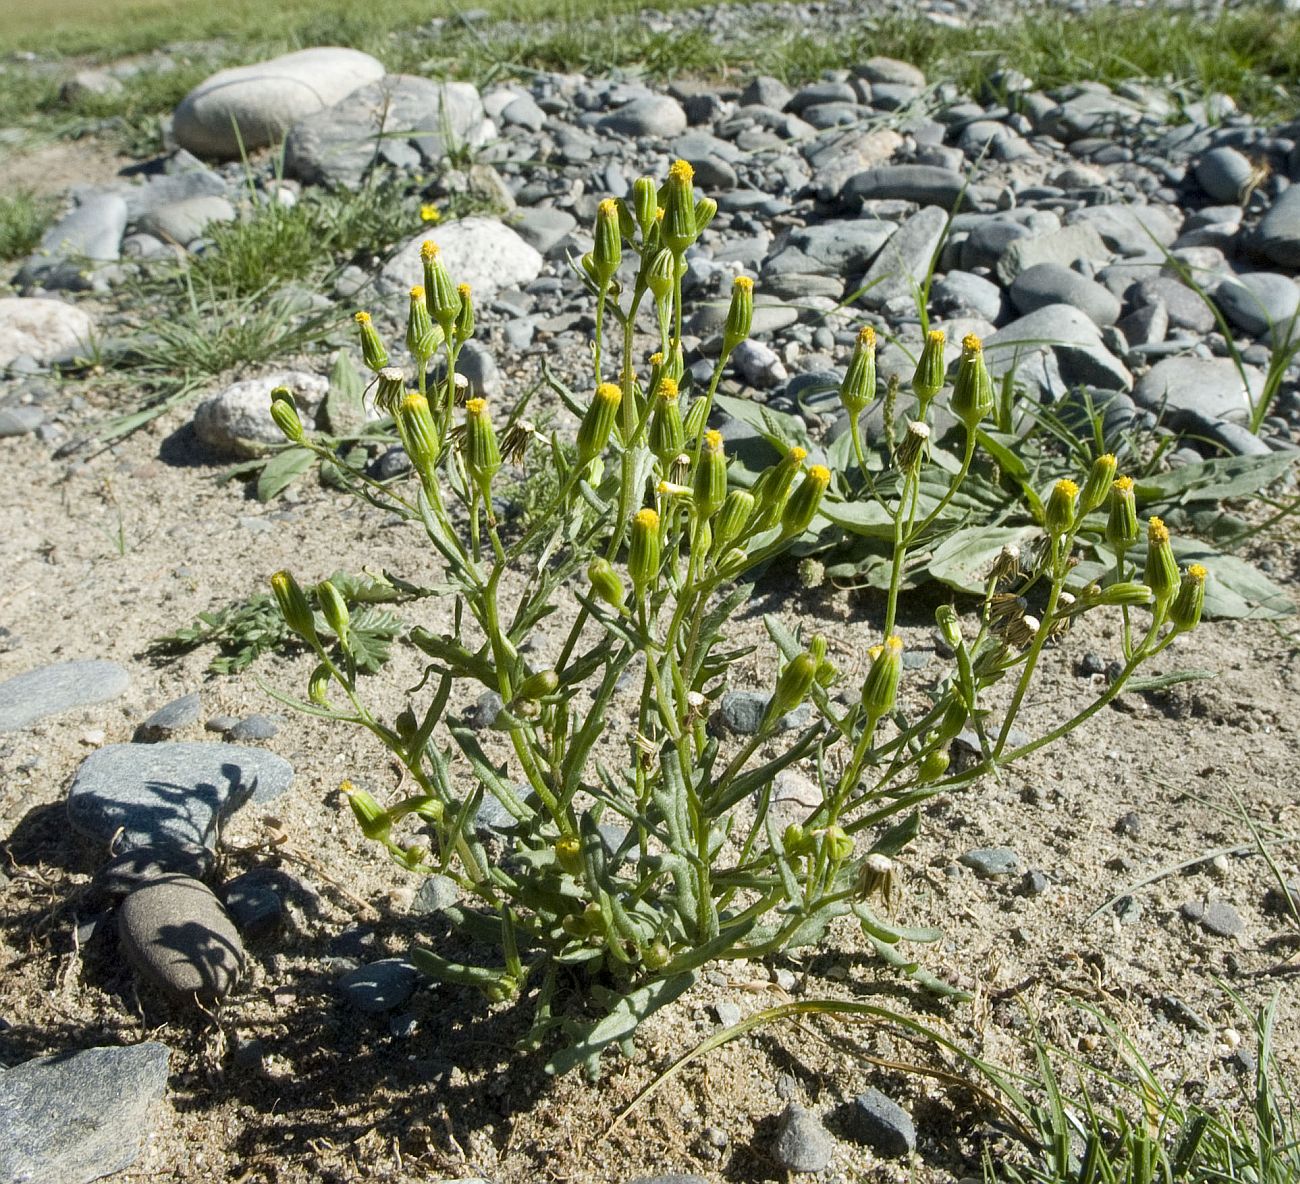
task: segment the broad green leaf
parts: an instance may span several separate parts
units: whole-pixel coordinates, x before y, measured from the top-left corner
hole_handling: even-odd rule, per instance
[[[1207,544],[1195,539],[1174,539],[1174,550],[1181,567],[1196,562],[1204,565],[1210,573],[1206,583],[1204,614],[1207,618],[1241,619],[1277,619],[1293,615],[1296,610],[1291,594],[1244,560],[1219,552]]]
[[[871,853],[892,857],[898,854],[920,834],[920,818],[919,811],[914,811],[884,833],[872,846]]]
[[[1293,455],[1288,453],[1272,453],[1264,456],[1216,458],[1196,464],[1181,466],[1166,473],[1140,478],[1135,485],[1135,495],[1139,503],[1173,503],[1210,500],[1216,502],[1232,498],[1248,496],[1265,488],[1287,474],[1295,463]]]
[[[356,430],[365,422],[365,411],[363,403],[365,384],[352,359],[350,352],[345,349],[339,351],[329,376],[329,389],[323,407],[324,429],[337,437]]]
[[[256,484],[256,495],[259,501],[266,502],[276,497],[294,481],[311,467],[314,461],[314,454],[306,448],[290,447],[270,458],[263,467]]]
[[[932,578],[958,590],[979,594],[984,591],[993,562],[1003,547],[1009,545],[1023,546],[1040,532],[1036,526],[1010,526],[968,527],[958,530],[934,549],[926,566]]]

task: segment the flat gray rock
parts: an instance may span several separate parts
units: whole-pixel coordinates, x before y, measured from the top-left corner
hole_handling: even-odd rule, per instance
[[[103,660],[78,660],[58,663],[36,669],[0,682],[0,732],[21,730],[44,718],[76,708],[115,699],[126,691],[131,680],[128,672],[115,662]]]
[[[440,164],[451,150],[483,144],[490,129],[477,89],[465,82],[439,82],[413,75],[390,75],[361,87],[349,96],[347,102],[311,113],[294,123],[285,141],[285,170],[288,175],[309,183],[348,187],[359,184],[373,163],[390,155],[394,163]],[[410,150],[404,154],[396,150],[402,146]]]
[[[1164,206],[1111,204],[1087,207],[1074,211],[1066,216],[1066,226],[1087,225],[1095,229],[1109,248],[1123,256],[1144,256],[1171,245],[1178,236],[1179,222]]]
[[[151,1041],[129,1046],[95,1048],[31,1060],[0,1073],[0,1181],[11,1184],[83,1184],[125,1169],[137,1160],[150,1129],[149,1109],[164,1096],[168,1073],[169,1048],[160,1043]]]
[[[920,210],[906,220],[884,245],[864,275],[858,286],[868,288],[859,299],[866,308],[881,309],[894,301],[911,299],[915,286],[922,283],[947,223],[947,217],[942,207],[931,205]]]
[[[982,878],[991,878],[1014,875],[1019,869],[1020,865],[1019,857],[1013,849],[1002,847],[972,849],[961,856],[959,862],[972,870]]]
[[[454,282],[470,284],[476,305],[481,306],[502,289],[526,285],[538,277],[543,265],[543,256],[514,231],[497,219],[476,216],[463,219],[438,228],[435,234],[423,234],[408,241],[383,268],[383,279],[391,290],[405,292],[414,284],[421,282],[422,273],[421,246],[431,237],[441,249],[441,256]]]
[[[1108,259],[1111,252],[1096,229],[1086,224],[1067,227],[1039,234],[1026,231],[1010,238],[996,262],[997,277],[1005,285],[1010,285],[1021,272],[1039,264],[1050,263],[1068,267],[1081,260],[1096,262]],[[963,265],[971,266],[966,257],[963,251]]]
[[[1293,185],[1281,195],[1261,221],[1252,242],[1253,249],[1271,263],[1291,269],[1300,269],[1300,186]]]
[[[1132,295],[1133,302],[1141,307],[1158,303],[1165,306],[1168,328],[1188,330],[1198,334],[1210,333],[1216,324],[1213,312],[1196,292],[1178,279],[1168,276],[1152,276],[1139,281]]]
[[[1227,203],[1237,203],[1254,170],[1248,158],[1236,149],[1224,146],[1212,149],[1201,156],[1194,166],[1194,175],[1204,191],[1214,200]]]
[[[512,216],[510,222],[512,229],[527,243],[543,255],[547,254],[578,226],[577,219],[566,210],[539,206],[525,209]]]
[[[242,152],[274,144],[299,120],[334,105],[363,86],[384,76],[384,67],[376,58],[351,48],[317,47],[286,54],[270,60],[219,71],[194,88],[181,102],[174,113],[173,132],[177,143],[197,155],[237,160]]]
[[[138,742],[154,742],[165,739],[175,732],[196,722],[199,714],[201,703],[199,692],[195,691],[174,700],[157,709],[137,727],[134,739]]]
[[[340,994],[349,1005],[366,1014],[381,1014],[404,1005],[415,992],[420,976],[414,965],[402,958],[388,958],[350,971],[339,980],[338,987]]]
[[[1028,268],[1020,273],[1011,284],[1008,295],[1019,312],[1026,314],[1052,304],[1068,304],[1078,309],[1098,326],[1114,325],[1120,313],[1120,301],[1103,286],[1068,267],[1052,262],[1043,262]]]
[[[1227,358],[1201,359],[1189,357],[1173,357],[1161,360],[1137,382],[1133,392],[1135,404],[1147,410],[1176,414],[1180,412],[1191,412],[1212,419],[1246,422],[1252,402],[1258,398],[1263,388],[1263,377],[1255,367],[1246,367],[1248,386],[1243,388],[1242,378],[1232,360]]]
[[[916,1130],[912,1119],[908,1112],[886,1095],[874,1088],[869,1088],[855,1099],[845,1119],[845,1125],[851,1137],[872,1147],[877,1153],[892,1158],[904,1156],[916,1150]]]
[[[1300,307],[1300,287],[1288,276],[1267,272],[1254,272],[1226,279],[1214,289],[1213,298],[1230,322],[1236,327],[1253,336],[1272,339],[1280,343],[1297,334],[1293,322]]]
[[[1053,397],[1060,397],[1066,387],[1077,385],[1095,386],[1107,390],[1128,390],[1132,384],[1132,374],[1102,345],[1099,328],[1078,309],[1066,304],[1052,304],[1030,313],[1002,327],[984,342],[986,359],[991,373],[999,378],[1014,368],[1020,380]]]
[[[139,218],[137,225],[140,231],[151,234],[165,242],[169,241],[184,246],[199,238],[212,222],[233,222],[236,217],[235,209],[226,197],[219,195],[199,195],[157,208]]]
[[[687,130],[687,116],[680,103],[668,95],[650,94],[635,98],[601,117],[597,124],[600,129],[630,138],[643,137],[669,138],[680,135]]]
[[[200,882],[182,874],[157,878],[132,892],[118,908],[119,945],[137,971],[147,982],[177,999],[210,1002],[224,998],[238,982],[246,956],[237,930],[212,891]]]
[[[120,258],[120,246],[127,222],[126,201],[118,194],[102,192],[87,196],[72,210],[45,232],[37,249],[20,270],[16,282],[21,287],[39,284],[46,287],[78,289],[89,286],[88,274],[96,264],[115,261]]]
[[[929,165],[905,164],[871,168],[855,175],[844,186],[842,194],[845,201],[897,199],[915,202],[922,205],[935,205],[949,211],[955,206],[965,187],[965,177],[956,171]]]
[[[787,1171],[799,1173],[821,1172],[830,1165],[836,1151],[836,1142],[815,1113],[791,1102],[780,1118],[772,1152],[774,1160]]]
[[[220,825],[232,813],[248,802],[267,802],[281,795],[293,781],[293,767],[284,759],[263,750],[216,742],[121,744],[102,747],[82,762],[68,795],[68,813],[71,824],[79,832],[106,845],[122,830],[117,846],[122,850],[143,846],[215,846]]]

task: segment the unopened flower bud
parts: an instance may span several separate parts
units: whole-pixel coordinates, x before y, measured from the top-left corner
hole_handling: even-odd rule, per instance
[[[557,840],[555,844],[556,857],[562,868],[571,875],[577,877],[582,871],[581,849],[581,842],[579,838],[569,834]]]
[[[835,863],[841,863],[851,858],[854,850],[854,840],[837,824],[832,824],[826,828],[823,834],[823,839],[828,858]]]
[[[710,409],[708,399],[697,396],[690,404],[684,420],[684,433],[687,441],[698,440],[705,429],[706,419]]]
[[[467,471],[485,493],[502,464],[502,459],[486,401],[481,398],[471,398],[466,402],[465,413],[464,459]]]
[[[426,307],[429,314],[438,324],[446,338],[452,337],[460,310],[460,298],[455,286],[441,258],[441,254],[437,244],[427,240],[421,248]]]
[[[350,617],[345,600],[331,581],[320,581],[316,588],[317,601],[328,626],[342,643],[347,641]]]
[[[377,372],[388,364],[388,356],[369,313],[364,311],[359,311],[354,314],[354,320],[358,326],[360,334],[363,361],[370,370]]]
[[[957,650],[961,644],[963,639],[957,612],[951,605],[940,605],[936,610],[935,617],[936,623],[945,642],[951,650]]]
[[[815,682],[818,661],[810,654],[805,652],[798,655],[788,663],[779,675],[775,689],[766,709],[765,722],[771,724],[799,706],[810,692]]]
[[[1112,549],[1121,554],[1137,542],[1139,535],[1133,479],[1122,475],[1112,482],[1110,489],[1108,518],[1105,534],[1107,542]]]
[[[731,299],[723,331],[722,354],[729,354],[742,342],[748,339],[751,330],[753,317],[753,295],[754,281],[750,276],[740,275],[733,280]]]
[[[537,672],[529,676],[516,689],[515,699],[523,701],[535,701],[554,694],[559,688],[559,681],[558,674],[552,669]]]
[[[629,544],[628,569],[635,590],[639,598],[644,599],[648,589],[652,587],[657,578],[660,561],[659,516],[653,509],[645,508],[634,514]]]
[[[941,778],[948,770],[950,763],[950,756],[947,750],[942,748],[937,748],[926,754],[919,763],[917,767],[917,784],[927,784]]]
[[[658,202],[658,187],[652,177],[641,177],[634,181],[632,187],[632,211],[642,235],[643,241],[648,237],[657,220]]]
[[[922,413],[927,405],[939,392],[944,385],[945,364],[944,357],[945,335],[942,330],[932,330],[927,335],[923,350],[912,379],[912,387],[920,402]]]
[[[682,452],[685,444],[685,433],[680,409],[678,385],[672,378],[664,377],[659,382],[655,393],[651,416],[648,441],[650,449],[666,470],[676,456]]]
[[[425,290],[422,286],[416,285],[410,289],[406,338],[406,347],[415,359],[418,368],[423,369],[437,348],[438,340],[425,300]]]
[[[1045,528],[1052,537],[1058,538],[1068,533],[1074,525],[1075,517],[1075,507],[1079,489],[1076,483],[1068,479],[1061,479],[1054,484],[1045,508]]]
[[[621,388],[611,383],[601,383],[596,389],[590,404],[579,427],[576,440],[579,464],[586,464],[603,452],[611,436],[622,400]]]
[[[616,609],[622,608],[626,598],[626,591],[621,579],[610,562],[603,558],[597,558],[588,567],[587,572],[594,595]]]
[[[853,353],[840,389],[840,401],[850,416],[855,418],[861,414],[875,397],[876,389],[876,332],[871,326],[864,326],[858,333]]]
[[[901,677],[903,644],[900,636],[892,635],[881,644],[871,647],[868,652],[871,662],[863,687],[861,699],[863,707],[872,721],[878,720],[893,710]]]
[[[671,959],[671,951],[666,943],[661,940],[655,940],[642,951],[642,962],[648,970],[657,970],[666,966]]]
[[[790,823],[785,829],[782,835],[782,845],[787,856],[799,857],[808,854],[812,847],[812,841],[805,827],[797,823]]]
[[[1146,561],[1144,571],[1144,581],[1151,589],[1157,604],[1166,604],[1176,595],[1181,582],[1177,563],[1173,551],[1168,529],[1159,517],[1152,517],[1148,523]]]
[[[301,442],[305,436],[303,425],[291,393],[286,388],[280,387],[273,390],[270,411],[271,418],[289,441],[295,443]],[[281,392],[289,397],[281,397]]]
[[[717,201],[709,197],[699,197],[695,205],[695,227],[697,236],[705,230],[717,214],[718,208]]]
[[[1189,631],[1196,628],[1200,621],[1204,605],[1207,569],[1199,563],[1193,563],[1184,571],[1178,591],[1169,608],[1168,619],[1179,631]]]
[[[1152,603],[1154,595],[1150,587],[1144,583],[1133,581],[1123,581],[1110,584],[1099,591],[1097,603],[1112,606],[1143,606]]]
[[[271,577],[271,584],[279,610],[286,624],[313,647],[319,645],[312,611],[306,595],[291,573],[283,569]]]
[[[421,478],[426,482],[432,479],[441,449],[439,435],[426,397],[417,393],[412,393],[403,399],[395,418],[404,449]]]
[[[667,180],[664,187],[664,216],[661,232],[664,244],[677,255],[681,255],[697,238],[696,201],[693,188],[693,167],[684,160],[676,160],[669,169]]]
[[[328,689],[333,676],[328,665],[321,663],[313,671],[308,681],[308,698],[310,702],[319,706],[328,706]]]
[[[619,268],[622,258],[621,249],[622,233],[619,218],[618,202],[608,198],[599,203],[596,217],[592,255],[593,269],[601,287],[609,283]]]
[[[1080,519],[1096,510],[1107,500],[1116,474],[1117,460],[1113,454],[1107,453],[1097,457],[1091,466],[1080,494],[1077,510]]]
[[[343,781],[340,786],[340,791],[347,799],[353,814],[362,832],[369,840],[384,842],[389,838],[392,822],[391,817],[368,792],[358,789],[351,781]]]
[[[961,359],[959,363],[949,407],[955,417],[962,422],[968,431],[972,431],[992,411],[995,401],[993,384],[984,357],[982,343],[977,335],[969,334],[963,338]]]
[[[723,505],[727,492],[727,461],[720,432],[712,430],[705,433],[703,444],[693,483],[694,504],[697,513],[702,520],[710,519]]]
[[[672,252],[665,247],[654,257],[647,275],[647,285],[658,303],[662,305],[668,300],[672,293],[676,278],[676,261]]]
[[[713,550],[721,555],[743,534],[754,512],[755,502],[753,495],[746,490],[732,490],[726,497],[716,519],[713,523]]]
[[[824,465],[812,465],[799,486],[789,498],[782,513],[781,524],[783,533],[789,536],[801,535],[812,522],[830,481],[830,472]]]
[[[454,333],[457,344],[462,345],[473,336],[475,325],[474,307],[472,297],[472,291],[470,285],[465,282],[457,286],[456,291],[460,301],[460,305],[454,325]]]

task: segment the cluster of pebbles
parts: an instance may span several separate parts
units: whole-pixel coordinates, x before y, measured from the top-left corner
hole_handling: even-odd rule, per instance
[[[258,200],[293,203],[308,185],[352,189],[377,170],[434,199],[471,191],[494,211],[434,230],[453,275],[472,284],[482,311],[480,337],[464,355],[465,376],[478,394],[503,396],[516,359],[543,351],[558,368],[583,374],[593,311],[568,261],[587,250],[597,202],[682,157],[720,211],[690,255],[687,364],[706,373],[716,352],[732,277],[748,273],[757,283],[754,338],[735,354],[734,389],[825,428],[835,415],[799,395],[837,382],[837,362],[864,322],[907,345],[920,336],[915,291],[935,261],[929,312],[955,346],[969,332],[984,337],[991,367],[1046,402],[1083,387],[1105,410],[1109,430],[1135,425],[1177,436],[1172,460],[1295,449],[1300,417],[1293,366],[1258,437],[1245,424],[1275,352],[1289,349],[1300,304],[1300,123],[1265,128],[1220,95],[1195,101],[1151,83],[1080,84],[1047,93],[1011,69],[991,78],[988,93],[970,96],[904,62],[876,57],[797,89],[765,76],[734,87],[682,81],[667,86],[544,72],[487,91],[397,74],[361,52],[321,47],[213,76],[183,101],[170,124],[175,148],[109,186],[75,188],[69,209],[11,278],[17,295],[0,300],[0,435],[32,434],[52,448],[68,438],[70,409],[47,372],[71,363],[93,335],[110,358],[117,329],[110,298],[122,279],[178,252],[208,250],[207,229],[249,214],[241,151],[285,141],[284,172],[255,164]],[[188,698],[143,722],[135,744],[103,746],[86,759],[67,793],[68,821],[92,851],[96,926],[116,940],[144,984],[181,1007],[218,1001],[237,986],[249,943],[273,935],[298,884],[276,872],[209,885],[222,821],[247,801],[267,802],[290,788],[294,770],[267,750],[221,741],[176,743],[167,737],[198,715]],[[0,1179],[88,1180],[132,1163],[143,1136],[146,1107],[165,1090],[167,1049],[153,1043],[32,1061],[0,1072]],[[214,455],[250,456],[281,440],[266,411],[268,385],[289,384],[310,415],[326,393],[322,375],[292,368],[213,392],[194,412],[195,435]],[[0,730],[26,729],[43,717],[123,693],[130,673],[108,662],[36,668],[0,684]],[[363,305],[396,337],[423,232],[379,268],[348,267],[331,292],[311,294],[345,312]],[[354,961],[340,979],[340,993],[359,1010],[379,1015],[398,1009],[418,986],[409,963]],[[816,1115],[792,1105],[780,1121],[771,1154],[788,1171],[820,1171],[836,1146]],[[859,1098],[851,1127],[882,1156],[914,1150],[912,1120],[886,1097]],[[1245,367],[1239,371],[1214,311],[1184,279],[1190,275],[1223,315]],[[910,363],[893,344],[882,352],[881,377]],[[936,7],[936,19],[962,20],[963,8]],[[846,6],[805,5],[839,20]]]

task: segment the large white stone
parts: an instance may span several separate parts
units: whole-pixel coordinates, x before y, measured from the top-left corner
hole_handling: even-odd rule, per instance
[[[430,237],[439,245],[443,261],[455,283],[469,283],[477,301],[481,302],[502,289],[527,284],[540,274],[543,256],[510,228],[493,218],[471,217],[439,227],[435,234],[423,234],[411,240],[385,266],[383,276],[390,287],[407,288],[422,281],[421,246]]]
[[[197,154],[227,159],[239,157],[241,141],[246,151],[276,143],[298,120],[336,104],[359,88],[382,77],[386,71],[378,60],[355,49],[317,46],[262,62],[218,71],[190,92],[176,108],[173,129],[177,144]]]
[[[248,458],[262,455],[268,448],[285,442],[285,437],[270,416],[270,392],[277,386],[287,386],[293,393],[304,422],[312,423],[328,390],[328,380],[320,375],[302,371],[279,371],[262,377],[240,381],[205,399],[195,410],[193,426],[200,441],[219,454]]]
[[[58,300],[35,298],[0,298],[0,368],[5,367],[16,358],[26,356],[43,363],[88,343],[93,329],[93,323],[89,315],[79,307]]]

